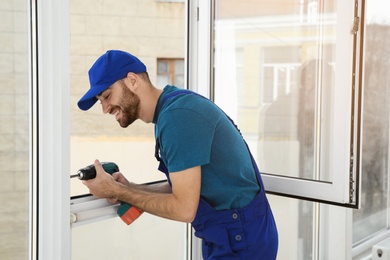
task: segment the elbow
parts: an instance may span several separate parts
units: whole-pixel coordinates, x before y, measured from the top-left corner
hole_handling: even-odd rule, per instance
[[[195,214],[189,213],[186,214],[182,216],[182,221],[186,223],[191,223],[195,220],[196,214],[195,212]]]
[[[184,209],[180,215],[181,215],[180,220],[183,222],[188,223],[192,223],[195,219],[197,211],[197,208],[187,208],[185,209]]]

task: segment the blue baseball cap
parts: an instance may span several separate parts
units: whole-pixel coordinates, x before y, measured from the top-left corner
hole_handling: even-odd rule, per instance
[[[110,50],[106,52],[106,53],[99,57],[90,69],[88,73],[89,74],[90,88],[78,102],[78,107],[82,110],[87,110],[91,108],[97,101],[96,95],[99,95],[117,81],[126,77],[129,72],[138,73],[146,72],[147,70],[145,65],[136,57],[130,53],[118,50]]]

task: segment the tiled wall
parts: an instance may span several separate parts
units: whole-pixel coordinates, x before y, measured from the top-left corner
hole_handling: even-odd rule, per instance
[[[28,233],[29,209],[28,205],[29,161],[29,132],[28,127],[29,123],[28,74],[28,30],[26,1],[16,0],[1,0],[0,5],[0,15],[1,19],[0,28],[0,206],[0,259],[27,259],[28,253]]]
[[[153,0],[137,0],[127,1],[117,0],[113,1],[105,0],[70,0],[71,60],[71,111],[72,123],[71,128],[72,136],[128,136],[130,131],[121,129],[111,117],[103,116],[100,105],[96,105],[87,112],[80,111],[77,106],[77,102],[89,87],[88,74],[89,69],[97,58],[109,49],[119,49],[127,51],[139,57],[147,67],[152,83],[156,83],[157,67],[157,58],[184,58],[185,48],[184,40],[185,34],[185,3],[161,2]],[[145,124],[136,122],[131,128],[131,135],[152,135],[152,128]]]

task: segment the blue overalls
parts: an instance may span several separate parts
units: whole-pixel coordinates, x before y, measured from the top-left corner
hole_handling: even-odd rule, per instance
[[[278,247],[278,235],[276,226],[272,212],[266,196],[264,186],[256,162],[251,154],[252,162],[260,188],[259,192],[249,204],[243,208],[238,209],[220,210],[216,210],[207,202],[200,197],[197,213],[192,225],[195,230],[195,236],[202,238],[202,251],[203,259],[212,260],[216,259],[225,260],[272,260],[276,259]],[[156,139],[155,158],[160,161],[159,170],[166,174],[169,184],[171,185],[168,171],[165,165],[159,156],[159,141]],[[182,94],[199,94],[186,90],[181,90],[168,94],[162,101],[162,105],[171,97]],[[228,117],[233,124],[235,123]]]

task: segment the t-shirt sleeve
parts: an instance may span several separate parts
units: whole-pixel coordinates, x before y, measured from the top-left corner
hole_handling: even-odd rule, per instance
[[[197,166],[208,164],[210,160],[211,147],[215,129],[213,123],[197,112],[190,109],[182,108],[169,111],[169,113],[164,113],[161,118],[160,133],[160,139],[161,151],[165,160],[169,172],[174,172],[183,170]]]

